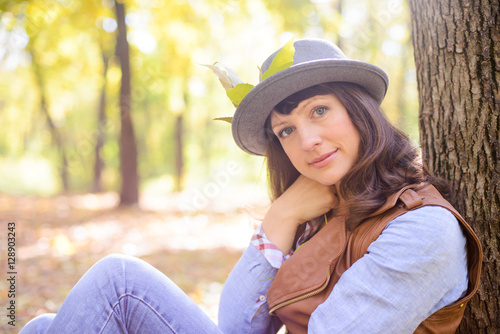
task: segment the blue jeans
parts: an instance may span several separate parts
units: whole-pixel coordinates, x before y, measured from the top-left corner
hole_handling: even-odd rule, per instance
[[[20,334],[43,333],[67,333],[71,334],[86,333],[191,333],[222,333],[215,323],[179,288],[169,279],[159,271],[140,259],[119,255],[110,255],[97,262],[80,280],[70,292],[57,314],[44,314],[33,319],[21,330]]]

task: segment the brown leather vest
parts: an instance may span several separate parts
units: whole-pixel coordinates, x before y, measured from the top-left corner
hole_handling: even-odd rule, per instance
[[[313,237],[310,242],[305,243],[293,256],[282,264],[267,294],[270,314],[277,315],[287,328],[289,333],[306,333],[310,316],[317,306],[327,299],[343,272],[366,253],[369,245],[376,240],[390,221],[411,210],[429,205],[446,208],[457,217],[467,238],[469,284],[467,295],[454,303],[439,310],[421,323],[414,333],[454,333],[461,321],[466,305],[476,292],[479,284],[482,255],[481,245],[475,233],[460,215],[440,194],[431,184],[408,186],[389,197],[385,204],[370,216],[351,233],[346,229],[344,218],[338,217],[334,218]]]

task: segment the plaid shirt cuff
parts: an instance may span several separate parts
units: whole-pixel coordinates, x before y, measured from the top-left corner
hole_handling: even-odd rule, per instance
[[[279,269],[282,263],[291,256],[291,253],[287,255],[284,255],[283,252],[270,241],[267,238],[261,224],[260,224],[252,237],[251,242],[262,254],[267,260],[273,268]]]
[[[273,268],[279,269],[282,263],[292,255],[295,252],[292,250],[286,255],[277,247],[270,241],[267,238],[261,224],[260,224],[252,237],[251,242],[263,255],[271,265]],[[305,229],[303,233],[299,238],[297,242],[296,249],[297,249],[304,243],[312,237],[317,231],[319,226],[319,222],[312,222],[308,221],[306,224]]]

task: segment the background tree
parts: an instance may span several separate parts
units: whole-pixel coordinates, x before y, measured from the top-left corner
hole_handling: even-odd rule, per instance
[[[423,156],[431,171],[449,181],[458,194],[462,195],[457,208],[476,232],[482,242],[484,254],[482,281],[477,295],[470,303],[463,321],[459,329],[459,333],[498,333],[500,326],[500,299],[498,279],[500,275],[500,225],[500,57],[500,10],[498,1],[449,1],[411,0],[410,4],[412,16],[412,32],[418,83],[420,107],[420,133]]]
[[[29,38],[26,44],[26,49],[31,59],[31,64],[33,76],[39,95],[39,108],[46,120],[47,127],[50,133],[51,141],[57,150],[59,157],[56,165],[59,173],[63,191],[68,191],[70,187],[69,182],[67,147],[63,144],[66,140],[64,131],[55,117],[52,110],[54,106],[49,93],[51,82],[49,75],[51,71],[58,71],[57,64],[53,61],[56,56],[54,55],[48,57],[44,54],[48,44],[51,42],[48,29],[41,28],[44,25],[57,25],[62,13],[61,8],[57,6],[45,6],[38,1],[34,1],[24,8],[24,15],[20,15],[20,20],[25,27],[25,30]],[[28,15],[32,20],[27,19]]]
[[[122,76],[121,80],[120,97],[120,109],[121,113],[120,122],[121,126],[120,135],[120,162],[122,181],[122,186],[120,194],[120,205],[128,205],[137,204],[139,195],[138,191],[137,150],[131,112],[131,78],[129,54],[129,45],[127,39],[127,28],[125,22],[125,7],[123,3],[119,1],[115,1],[115,5],[118,27],[116,53],[120,60]]]
[[[101,81],[97,88],[100,91],[98,100],[96,103],[97,109],[95,122],[94,143],[94,158],[93,179],[91,188],[93,192],[101,192],[105,190],[103,186],[103,173],[106,167],[106,162],[104,158],[103,150],[106,140],[110,133],[107,133],[107,128],[111,121],[107,116],[108,102],[108,71],[113,65],[113,54],[116,53],[116,38],[104,29],[103,24],[107,10],[100,3],[90,2],[87,5],[87,15],[83,19],[81,14],[77,17],[81,20],[87,22],[96,22],[95,36],[96,44],[101,55],[102,68],[101,71]],[[108,21],[113,19],[107,18]]]
[[[103,190],[101,181],[102,177],[102,173],[105,165],[104,159],[102,157],[102,150],[104,143],[106,134],[105,133],[105,128],[107,120],[106,116],[107,88],[106,82],[108,78],[106,78],[109,66],[109,57],[102,47],[102,53],[103,69],[102,84],[97,114],[97,125],[96,130],[97,134],[95,146],[95,152],[94,173],[92,191],[95,192],[99,192]]]
[[[33,71],[40,95],[40,109],[46,119],[46,123],[51,134],[52,140],[60,154],[60,159],[59,166],[62,188],[65,192],[69,190],[68,165],[66,150],[64,143],[63,135],[60,130],[56,125],[49,110],[49,105],[47,101],[47,90],[46,85],[42,71],[42,66],[39,64],[38,55],[33,46],[36,41],[36,37],[31,35],[30,41],[27,46],[27,49],[31,57]]]

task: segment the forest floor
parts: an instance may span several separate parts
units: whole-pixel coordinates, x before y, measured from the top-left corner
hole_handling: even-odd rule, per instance
[[[108,254],[119,253],[139,257],[154,266],[170,278],[216,322],[219,295],[227,276],[248,244],[257,219],[242,207],[206,208],[199,210],[183,211],[178,209],[178,198],[172,197],[142,199],[138,207],[121,208],[117,206],[118,197],[115,193],[63,195],[48,198],[0,195],[0,225],[3,230],[0,235],[2,277],[0,285],[1,333],[16,333],[33,317],[48,312],[57,312],[70,290],[80,278],[94,263]],[[7,255],[8,222],[15,223],[16,262],[15,266],[16,278],[15,298],[9,298]],[[15,301],[16,310],[15,327],[8,325],[7,309],[11,300]]]

